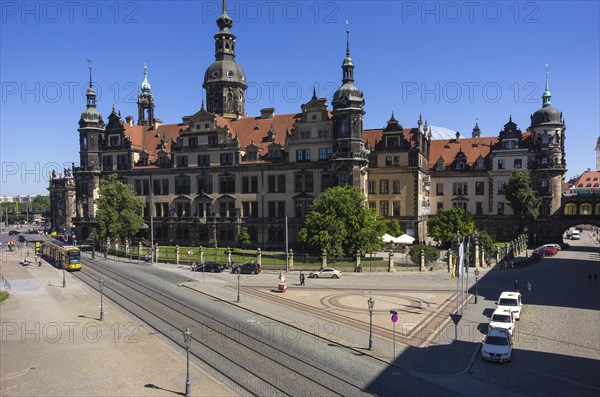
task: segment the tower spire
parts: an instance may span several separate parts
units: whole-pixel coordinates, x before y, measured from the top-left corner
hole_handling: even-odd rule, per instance
[[[543,101],[543,107],[547,107],[551,105],[551,94],[549,90],[549,85],[548,80],[549,82],[549,77],[548,64],[546,64],[546,75],[545,90],[542,97]]]
[[[144,93],[150,93],[151,91],[151,87],[148,81],[147,74],[147,66],[148,65],[144,64],[144,77],[143,81],[141,85],[141,91]]]

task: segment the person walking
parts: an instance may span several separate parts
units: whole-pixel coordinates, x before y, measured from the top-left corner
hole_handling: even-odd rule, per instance
[[[528,282],[527,285],[528,297],[531,297],[532,295],[532,286],[531,282]]]
[[[303,286],[305,285],[305,276],[303,272],[301,272],[300,275],[300,285]]]

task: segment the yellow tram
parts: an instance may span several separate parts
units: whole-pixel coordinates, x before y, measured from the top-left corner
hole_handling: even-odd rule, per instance
[[[75,246],[65,244],[65,243],[52,239],[48,239],[43,242],[42,253],[44,256],[53,261],[55,266],[69,271],[81,269],[81,253],[79,248]]]

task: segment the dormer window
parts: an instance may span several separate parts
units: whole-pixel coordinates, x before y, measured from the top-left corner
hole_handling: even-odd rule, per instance
[[[541,159],[541,166],[543,167],[547,167],[548,165],[548,159],[545,157]]]
[[[115,146],[119,146],[119,136],[110,136],[109,141],[109,146],[113,147]]]
[[[436,167],[436,171],[444,171],[445,169],[445,167],[443,159],[439,159],[437,162]]]
[[[476,161],[475,168],[478,170],[483,170],[484,168],[484,159],[480,157]]]
[[[457,162],[456,165],[456,170],[463,171],[461,170],[465,170],[465,163],[463,162]]]

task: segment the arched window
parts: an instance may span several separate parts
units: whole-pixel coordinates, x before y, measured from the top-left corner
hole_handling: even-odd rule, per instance
[[[591,215],[592,213],[592,205],[589,203],[582,203],[579,208],[580,215]]]
[[[566,203],[564,207],[564,215],[576,215],[577,213],[577,208],[575,204],[573,203]]]
[[[598,216],[600,215],[600,203],[597,203],[595,206],[595,215]]]

